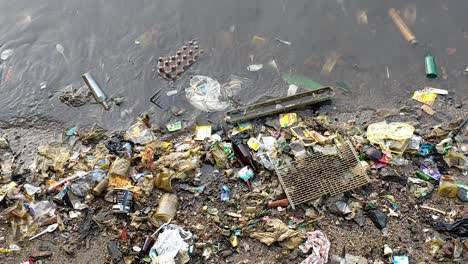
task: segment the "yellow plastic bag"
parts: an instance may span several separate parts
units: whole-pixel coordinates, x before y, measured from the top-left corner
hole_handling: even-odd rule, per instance
[[[414,127],[408,124],[399,122],[395,122],[388,124],[385,121],[377,123],[374,123],[368,126],[367,131],[367,139],[371,142],[377,144],[383,143],[383,140],[388,139],[394,140],[401,141],[409,139],[413,136]]]

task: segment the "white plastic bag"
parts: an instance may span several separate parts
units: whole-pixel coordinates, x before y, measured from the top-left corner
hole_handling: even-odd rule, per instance
[[[209,77],[198,75],[191,77],[190,86],[185,89],[186,97],[191,104],[196,108],[203,111],[221,111],[227,108],[229,105],[228,103],[221,100],[221,87],[219,82]]]
[[[192,234],[188,231],[183,230],[182,228],[176,225],[170,224],[165,227],[163,232],[159,235],[157,240],[153,246],[150,251],[150,256],[152,260],[152,264],[172,264],[176,262],[174,260],[180,250],[188,251],[188,245],[185,241],[191,238]]]
[[[303,253],[307,253],[312,249],[311,253],[306,259],[301,262],[301,264],[324,264],[328,262],[328,256],[330,248],[330,242],[327,238],[325,234],[320,231],[316,230],[317,231],[309,232],[307,234],[307,240],[304,244],[299,246]]]

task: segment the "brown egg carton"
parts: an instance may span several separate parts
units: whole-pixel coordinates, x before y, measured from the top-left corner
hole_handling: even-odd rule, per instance
[[[159,57],[158,62],[158,72],[160,76],[167,80],[174,81],[178,78],[200,58],[200,56],[203,52],[198,45],[198,40],[191,40],[186,43],[179,49],[176,51],[175,55],[171,55],[164,57]]]

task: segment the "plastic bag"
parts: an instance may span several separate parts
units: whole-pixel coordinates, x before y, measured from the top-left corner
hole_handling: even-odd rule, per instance
[[[0,61],[4,61],[8,59],[12,54],[13,56],[14,51],[11,49],[7,49],[3,50],[0,54]]]
[[[143,123],[142,122],[138,122],[130,127],[127,131],[128,136],[131,141],[137,144],[146,144],[150,142],[155,141],[155,137],[151,130]]]
[[[243,88],[247,86],[248,87],[252,85],[252,83],[249,79],[242,77],[231,75],[230,80],[230,81],[222,85],[221,93],[224,98],[229,98],[239,94]]]
[[[383,142],[384,139],[389,139],[399,141],[410,139],[413,135],[414,127],[408,124],[399,122],[395,122],[388,124],[384,121],[383,122],[375,123],[369,125],[367,129],[367,138],[370,142],[378,144]]]
[[[165,229],[158,237],[158,239],[153,246],[150,251],[150,256],[152,260],[152,264],[170,264],[175,263],[174,259],[180,251],[188,251],[188,244],[185,242],[192,237],[191,233],[182,229],[182,228],[176,225],[170,224],[165,227]]]
[[[127,176],[131,164],[129,160],[122,158],[117,158],[112,164],[110,170],[110,175],[116,175],[123,176]]]
[[[447,223],[449,222],[443,223],[438,223],[434,224],[434,229],[437,231],[444,231],[449,233],[456,237],[462,238],[463,239],[467,239],[468,237],[468,216],[464,216],[466,217],[460,218],[453,223]]]
[[[72,193],[79,197],[85,197],[88,192],[94,185],[93,176],[90,174],[88,174],[73,182],[70,186]]]
[[[257,239],[261,242],[269,246],[273,243],[278,241],[285,247],[289,249],[294,249],[303,241],[303,237],[300,231],[289,229],[281,220],[277,219],[269,219],[266,223],[266,230],[269,232],[255,232],[250,235],[251,238]]]
[[[131,157],[133,152],[133,142],[125,140],[123,136],[119,134],[115,135],[113,135],[105,144],[106,148],[110,151],[109,152],[113,154],[122,155],[126,157]]]
[[[468,160],[463,154],[450,151],[444,156],[444,160],[448,165],[450,167],[455,167],[462,170],[468,168]]]
[[[320,231],[307,232],[307,240],[304,244],[299,246],[303,253],[308,253],[312,248],[312,253],[306,259],[301,262],[301,264],[323,264],[328,262],[328,257],[330,246],[330,242],[327,238],[325,234]]]
[[[221,111],[227,108],[229,105],[227,102],[221,101],[221,91],[219,82],[209,77],[198,75],[191,77],[190,86],[185,89],[186,97],[189,102],[196,108],[203,111]]]
[[[40,145],[38,149],[38,153],[43,156],[52,161],[54,170],[58,171],[62,171],[64,168],[65,163],[70,157],[69,149],[65,147],[57,147],[49,145]]]

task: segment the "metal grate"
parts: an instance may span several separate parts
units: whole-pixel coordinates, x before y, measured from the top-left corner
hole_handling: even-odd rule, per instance
[[[297,205],[317,198],[325,194],[336,195],[360,186],[364,185],[370,181],[361,165],[355,152],[350,142],[346,140],[346,144],[339,146],[335,146],[336,152],[329,154],[315,153],[306,157],[301,160],[295,160],[285,164],[280,165],[275,168],[280,181],[290,203],[293,209]]]

